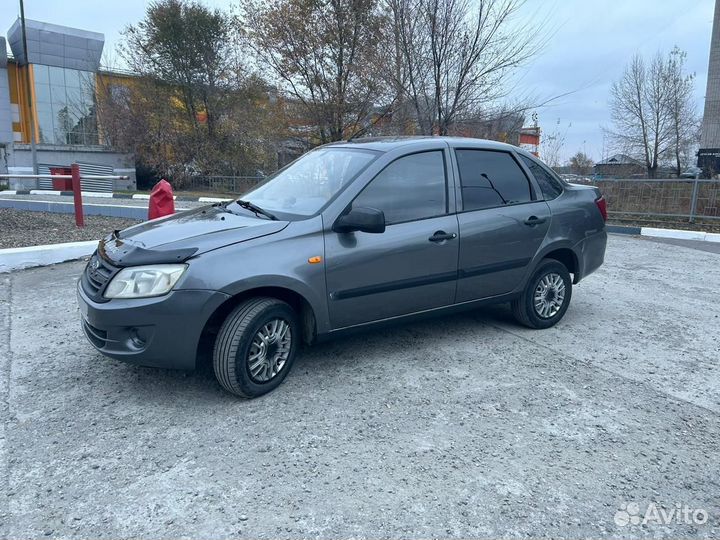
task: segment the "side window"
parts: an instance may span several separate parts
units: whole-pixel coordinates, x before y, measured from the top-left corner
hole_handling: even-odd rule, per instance
[[[387,224],[409,221],[442,215],[446,213],[446,187],[445,166],[442,151],[430,151],[402,157],[391,163],[371,181],[353,202],[353,206],[371,207],[383,210]]]
[[[456,150],[458,164],[462,189],[463,211],[474,210],[528,202],[532,200],[530,184],[526,176],[511,154],[501,151],[479,150]]]
[[[562,192],[562,188],[558,180],[538,162],[526,156],[520,155],[521,158],[525,164],[530,170],[532,174],[538,183],[543,193],[545,200],[551,200],[557,198]]]

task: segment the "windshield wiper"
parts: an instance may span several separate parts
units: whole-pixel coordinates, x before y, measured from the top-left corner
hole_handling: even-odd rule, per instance
[[[239,199],[235,202],[240,206],[255,213],[257,217],[257,215],[261,214],[268,218],[272,220],[278,220],[278,218],[273,214],[265,210],[251,202]]]

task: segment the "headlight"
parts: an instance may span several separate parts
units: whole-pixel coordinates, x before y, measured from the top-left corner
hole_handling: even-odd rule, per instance
[[[159,296],[168,293],[181,277],[187,268],[186,264],[161,264],[157,265],[129,267],[122,270],[112,279],[104,294],[104,298],[141,298]]]

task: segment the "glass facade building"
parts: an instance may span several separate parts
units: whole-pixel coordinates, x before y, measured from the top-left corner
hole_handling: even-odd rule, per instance
[[[105,37],[100,33],[29,19],[23,24],[18,18],[7,31],[7,42],[13,56],[8,57],[4,40],[0,36],[0,171],[18,175],[10,184],[15,189],[53,189],[51,180],[25,178],[29,173],[48,174],[52,167],[67,167],[76,162],[84,175],[121,175],[129,178],[114,180],[84,179],[81,185],[85,191],[111,191],[115,189],[135,189],[134,155],[112,147],[111,141],[103,135],[99,103],[107,86],[107,78],[112,80],[129,77],[99,71]]]
[[[95,74],[91,72],[59,67],[36,64],[32,66],[39,142],[66,145],[98,145],[98,140],[95,95]]]

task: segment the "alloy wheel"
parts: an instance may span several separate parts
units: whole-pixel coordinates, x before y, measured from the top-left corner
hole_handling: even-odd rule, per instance
[[[540,279],[535,289],[533,299],[533,303],[536,314],[543,319],[548,319],[554,317],[560,310],[564,304],[566,290],[563,278],[558,274],[553,272],[545,275]]]
[[[263,325],[254,336],[249,349],[247,364],[251,379],[259,383],[268,382],[280,373],[288,359],[290,354],[292,339],[292,332],[288,322],[277,317]]]

